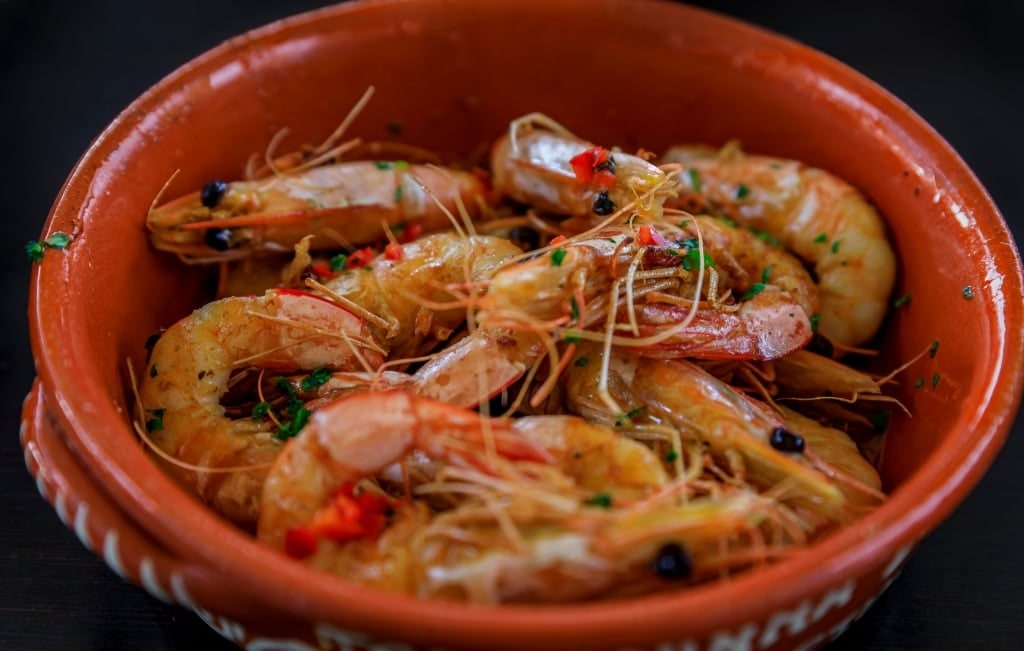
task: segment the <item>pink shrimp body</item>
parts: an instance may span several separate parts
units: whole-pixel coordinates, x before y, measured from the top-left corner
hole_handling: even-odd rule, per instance
[[[311,168],[300,172],[285,172],[267,179],[226,183],[221,194],[207,192],[206,204],[198,191],[153,209],[146,219],[154,247],[178,254],[185,262],[215,262],[246,257],[258,252],[289,252],[305,235],[314,234],[312,249],[337,248],[345,244],[357,246],[385,239],[384,227],[395,228],[407,221],[417,221],[425,232],[447,229],[452,223],[442,207],[456,214],[461,203],[471,216],[477,214],[486,190],[479,178],[469,173],[426,166],[381,162],[357,161]]]
[[[282,443],[276,436],[276,425],[267,419],[230,419],[220,401],[227,391],[232,371],[247,366],[286,372],[308,372],[318,368],[341,369],[360,368],[363,363],[375,369],[384,360],[363,321],[346,310],[313,295],[292,290],[272,290],[259,297],[231,297],[209,303],[169,328],[157,340],[139,389],[140,406],[145,414],[149,438],[170,460],[164,459],[167,469],[226,518],[250,527],[255,521],[260,489],[269,462],[278,454]],[[241,471],[225,471],[237,467],[247,468]]]

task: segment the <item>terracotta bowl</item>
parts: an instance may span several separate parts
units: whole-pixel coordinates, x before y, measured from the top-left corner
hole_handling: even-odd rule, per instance
[[[62,189],[45,229],[74,235],[67,251],[49,251],[32,278],[30,317],[39,381],[26,404],[24,438],[30,468],[59,514],[112,568],[156,596],[192,609],[230,640],[257,648],[292,640],[289,648],[629,649],[782,648],[820,644],[838,635],[894,579],[914,545],[952,511],[981,477],[1002,444],[1020,399],[1024,323],[1020,261],[1006,225],[983,188],[948,144],[907,107],[865,78],[818,52],[748,25],[680,5],[648,1],[414,0],[347,4],[285,20],[234,39],[182,67],[131,104],[89,148]],[[184,193],[213,178],[238,176],[249,153],[260,151],[281,127],[292,129],[284,148],[322,140],[370,84],[379,91],[353,132],[371,139],[388,139],[388,124],[402,124],[402,139],[426,147],[467,152],[504,131],[510,118],[541,110],[594,141],[658,150],[681,140],[717,143],[739,137],[747,149],[798,158],[836,173],[866,191],[888,220],[901,268],[895,296],[910,294],[913,302],[891,315],[879,343],[883,365],[894,368],[938,341],[941,347],[912,366],[894,392],[914,417],[893,416],[881,473],[892,498],[876,511],[786,561],[730,580],[675,593],[588,605],[477,607],[394,596],[318,574],[260,545],[204,508],[157,468],[132,435],[125,359],[142,360],[147,336],[184,315],[205,298],[204,274],[150,249],[142,220],[151,202],[174,170],[181,169],[168,194]]]

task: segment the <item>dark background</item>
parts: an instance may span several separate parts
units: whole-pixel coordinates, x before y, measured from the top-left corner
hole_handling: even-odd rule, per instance
[[[0,239],[4,321],[0,347],[0,430],[0,649],[232,649],[191,613],[165,606],[117,578],[99,559],[84,549],[39,496],[24,467],[17,437],[20,405],[34,375],[25,316],[29,264],[22,246],[38,235],[60,185],[90,141],[137,95],[187,60],[231,36],[283,16],[325,4],[314,0],[251,0],[243,2],[176,0],[71,2],[0,0],[0,214],[8,232]],[[863,0],[834,2],[763,0],[756,2],[697,2],[780,32],[826,52],[869,76],[914,108],[955,147],[987,187],[1020,240],[1024,227],[1024,174],[1018,158],[1023,147],[1024,69],[1020,59],[1023,4],[1011,2],[880,3]],[[1020,471],[1024,464],[1023,424],[1018,421],[1006,447],[980,485],[951,518],[921,544],[902,575],[874,607],[829,649],[1024,649],[1024,563],[1019,555],[1024,531]]]

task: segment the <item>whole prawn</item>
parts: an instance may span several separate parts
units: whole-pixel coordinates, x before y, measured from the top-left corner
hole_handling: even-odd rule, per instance
[[[387,348],[389,358],[396,359],[419,356],[448,339],[452,332],[464,323],[467,313],[459,294],[466,293],[473,295],[475,285],[486,282],[495,271],[523,252],[505,238],[448,232],[426,236],[379,254],[365,269],[352,269],[324,282],[329,298],[344,299],[344,305],[357,306],[364,313],[379,342]]]
[[[385,239],[385,228],[394,229],[413,221],[426,233],[449,228],[451,212],[462,211],[475,216],[487,192],[480,178],[467,172],[399,162],[350,161],[306,169],[296,168],[262,180],[225,182],[214,180],[201,189],[150,210],[146,221],[154,248],[177,254],[186,263],[211,263],[244,258],[259,252],[287,252],[304,237],[313,233],[312,249],[362,245]]]
[[[663,201],[674,192],[674,183],[666,172],[642,158],[594,145],[573,135],[566,129],[550,118],[541,114],[531,114],[511,121],[508,133],[495,142],[491,155],[492,182],[496,192],[545,211],[563,215],[592,215],[606,217],[631,206],[636,212],[659,213]]]
[[[744,480],[763,490],[785,485],[778,498],[782,502],[797,505],[834,522],[845,522],[854,514],[842,484],[832,480],[832,466],[864,468],[844,461],[844,456],[858,455],[855,445],[828,448],[834,455],[828,470],[804,459],[813,457],[811,441],[788,430],[785,421],[767,407],[740,393],[692,363],[682,360],[657,360],[615,351],[609,359],[601,359],[597,347],[581,347],[580,353],[601,362],[570,366],[568,373],[567,401],[570,411],[599,422],[649,424],[668,428],[685,437],[697,437],[726,466],[736,461],[728,456],[738,454],[742,459],[741,473]],[[815,442],[828,439],[801,422],[801,431],[815,433]],[[869,501],[877,500],[877,492],[871,492]]]
[[[724,215],[772,237],[811,265],[816,276],[821,303],[819,332],[847,347],[861,345],[873,337],[882,323],[895,279],[895,256],[886,236],[884,222],[866,197],[846,182],[827,172],[792,160],[744,154],[734,145],[728,145],[720,151],[705,147],[672,147],[661,157],[662,162],[680,164],[684,169],[675,175],[680,185],[678,197],[669,200],[666,205]]]
[[[280,422],[267,417],[231,419],[220,402],[229,389],[232,372],[240,368],[253,367],[283,372],[377,368],[384,359],[364,321],[346,310],[312,294],[291,290],[272,290],[260,297],[231,297],[209,303],[165,330],[155,344],[139,389],[139,403],[148,432],[146,437],[156,448],[168,471],[225,517],[246,527],[255,523],[262,482],[270,463],[281,449]]]

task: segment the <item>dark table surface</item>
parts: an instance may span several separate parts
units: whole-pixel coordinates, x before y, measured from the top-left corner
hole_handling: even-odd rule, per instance
[[[21,401],[34,375],[25,317],[29,265],[22,246],[37,237],[60,185],[90,141],[131,100],[174,68],[232,35],[283,16],[325,4],[316,0],[251,0],[244,2],[173,0],[75,2],[0,0],[0,184],[8,235],[0,239],[4,336],[0,340],[0,384],[3,392],[0,461],[0,649],[232,649],[191,613],[164,605],[116,577],[99,559],[84,549],[39,496],[24,467],[17,434]],[[902,4],[862,0],[835,2],[764,0],[698,3],[794,37],[833,56],[871,77],[910,105],[945,136],[980,177],[1020,239],[1024,232],[1023,172],[1016,156],[1024,150],[1024,66],[1021,53],[1022,4],[999,0]],[[831,649],[1024,649],[1024,565],[1019,554],[1024,527],[1018,468],[1024,467],[1024,427],[1019,418],[1005,448],[981,483],[955,514],[919,546],[900,579]]]

